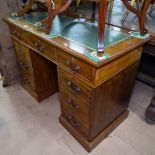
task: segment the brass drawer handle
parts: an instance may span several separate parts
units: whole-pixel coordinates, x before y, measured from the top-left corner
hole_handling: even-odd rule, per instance
[[[23,68],[26,72],[28,70],[28,66],[23,62],[20,62],[20,64]]]
[[[25,64],[22,62],[20,62],[20,65],[23,66]]]
[[[70,104],[74,110],[79,110],[80,108],[81,107],[77,104],[74,104],[72,100],[69,98],[68,100],[68,104]]]
[[[21,33],[17,33],[17,37],[19,40],[22,36],[22,34]]]
[[[28,70],[28,66],[24,65],[26,66],[23,66],[23,68],[26,72]]]
[[[24,78],[24,82],[30,85],[31,85],[31,82],[26,78]]]
[[[35,47],[38,48],[40,43],[39,40],[35,42]]]
[[[13,30],[12,35],[16,35],[17,33],[18,32],[14,31]]]
[[[21,38],[22,34],[16,31],[13,31],[12,33],[15,37],[20,38]]]
[[[74,92],[79,93],[81,89],[80,88],[80,87],[76,85],[74,81],[68,81],[67,84],[70,89]]]
[[[44,46],[42,46],[39,40],[35,42],[35,46],[39,53],[44,53],[45,49],[46,50]]]
[[[69,116],[68,118],[69,122],[73,127],[77,128],[81,125],[79,123],[74,120],[73,116]]]
[[[45,47],[41,46],[38,48],[38,50],[40,53],[44,53],[45,49]]]
[[[24,53],[21,48],[20,50],[19,48],[18,53],[21,55],[25,54]]]
[[[72,72],[72,73],[76,73],[80,72],[80,66],[79,65],[75,66],[73,66],[73,65],[68,59],[67,62],[66,62],[68,66],[68,70]]]

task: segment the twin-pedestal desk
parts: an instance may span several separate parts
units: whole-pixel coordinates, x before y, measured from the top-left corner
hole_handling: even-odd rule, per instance
[[[59,91],[61,103],[61,114],[59,118],[60,122],[84,147],[87,151],[91,151],[98,144],[124,120],[128,115],[127,109],[137,69],[141,56],[143,45],[149,39],[139,39],[135,37],[131,37],[127,31],[113,26],[107,26],[105,34],[105,53],[103,57],[96,57],[97,37],[97,28],[95,24],[85,23],[62,16],[56,17],[53,24],[53,30],[50,35],[47,35],[43,32],[38,30],[35,24],[44,17],[44,14],[32,14],[25,17],[10,17],[5,19],[9,26],[12,40],[15,48],[21,75],[21,85],[38,101],[40,101]]]

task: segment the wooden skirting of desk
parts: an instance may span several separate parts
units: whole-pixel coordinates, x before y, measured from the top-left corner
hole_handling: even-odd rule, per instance
[[[81,136],[81,134],[72,128],[72,126],[66,121],[67,120],[63,118],[63,115],[62,117],[60,116],[59,120],[62,125],[73,135],[88,152],[90,152],[101,142],[118,126],[119,126],[119,124],[123,122],[128,116],[129,112],[127,111],[124,112],[113,122],[108,126],[93,139],[93,141],[89,142]]]

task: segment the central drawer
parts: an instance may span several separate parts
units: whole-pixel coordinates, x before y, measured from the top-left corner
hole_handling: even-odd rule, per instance
[[[56,54],[57,48],[52,45],[33,35],[29,35],[28,37],[29,39],[29,43],[28,43],[30,47],[39,53],[47,58],[52,61],[56,61]]]

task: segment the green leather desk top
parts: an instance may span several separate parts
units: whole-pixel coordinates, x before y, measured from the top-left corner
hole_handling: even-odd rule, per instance
[[[53,37],[53,33],[56,35],[61,35],[61,37],[63,37],[72,41],[74,41],[82,45],[91,49],[96,50],[97,46],[97,41],[98,29],[96,24],[89,23],[87,22],[83,22],[69,18],[65,17],[61,15],[62,16],[57,16],[54,20],[52,29],[51,33],[48,37],[48,38]],[[106,47],[116,43],[125,39],[130,36],[128,34],[106,28],[104,36],[104,46]],[[43,19],[47,17],[47,12],[43,12],[43,13],[25,15],[24,17],[14,17],[12,18],[16,20],[19,19],[24,20],[24,21],[32,24],[33,25],[37,24],[39,22]]]
[[[110,55],[105,53],[103,57],[99,57],[92,53],[96,53],[97,45],[97,40],[98,30],[97,23],[93,24],[84,20],[84,19],[81,20],[69,18],[65,16],[61,15],[55,17],[50,35],[46,35],[43,31],[42,33],[35,28],[38,22],[42,20],[47,17],[47,12],[44,12],[40,13],[34,13],[28,14],[22,17],[9,17],[8,19],[13,23],[19,26],[19,27],[23,27],[29,31],[49,40],[59,37],[63,38],[75,43],[76,44],[80,46],[78,47],[90,49],[93,52],[82,52],[84,53],[79,52],[96,63],[97,63],[112,57],[115,55]],[[117,44],[118,43],[127,39],[130,38],[130,34],[121,32],[122,31],[117,31],[113,29],[106,28],[105,30],[104,37],[104,44],[105,48],[110,47]]]

